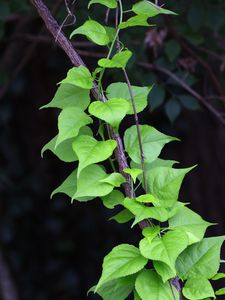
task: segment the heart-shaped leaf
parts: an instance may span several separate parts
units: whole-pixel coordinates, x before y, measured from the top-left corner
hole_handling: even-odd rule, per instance
[[[125,68],[127,64],[127,63],[131,57],[132,56],[132,52],[128,50],[123,50],[125,51],[121,51],[115,54],[111,59],[107,58],[103,58],[98,61],[98,65],[103,68]]]
[[[90,90],[93,86],[93,79],[91,74],[88,69],[84,66],[83,67],[82,65],[78,67],[74,67],[69,70],[67,74],[67,77],[60,82],[63,84],[70,84],[80,88]],[[76,106],[75,104],[74,106]]]

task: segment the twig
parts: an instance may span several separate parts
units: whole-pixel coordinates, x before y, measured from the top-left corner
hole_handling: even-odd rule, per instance
[[[225,120],[219,112],[207,102],[205,101],[203,97],[189,86],[181,79],[174,74],[168,70],[164,68],[156,66],[152,64],[144,63],[139,63],[140,66],[153,70],[158,71],[167,75],[174,80],[182,87],[193,96],[203,104],[223,125],[225,125]]]

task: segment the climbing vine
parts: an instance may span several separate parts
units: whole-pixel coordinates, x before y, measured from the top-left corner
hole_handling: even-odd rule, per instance
[[[98,283],[88,291],[96,293],[105,300],[124,300],[132,293],[135,300],[165,300],[186,299],[195,300],[216,298],[225,293],[225,289],[214,291],[212,281],[224,278],[225,274],[219,272],[220,262],[220,250],[225,236],[205,238],[206,229],[213,224],[206,221],[188,207],[187,203],[179,201],[179,192],[184,176],[194,168],[177,168],[173,166],[178,162],[158,158],[165,145],[178,139],[164,134],[151,126],[140,123],[138,114],[146,108],[148,95],[151,91],[152,86],[136,86],[131,84],[126,67],[133,53],[126,48],[121,37],[124,30],[137,26],[150,26],[149,18],[162,14],[176,14],[147,0],[137,2],[124,12],[122,0],[91,0],[88,5],[88,9],[101,4],[111,11],[114,26],[104,25],[91,18],[71,33],[70,38],[74,39],[78,35],[82,35],[97,45],[108,47],[108,56],[98,60],[98,66],[91,72],[78,57],[77,65],[68,71],[66,78],[62,80],[52,101],[42,108],[54,107],[61,110],[58,117],[58,134],[42,148],[42,154],[48,149],[63,161],[73,163],[76,167],[60,186],[52,192],[52,196],[59,192],[70,196],[72,204],[76,201],[85,202],[98,198],[109,209],[114,209],[117,205],[122,210],[111,218],[119,223],[132,222],[131,227],[139,226],[142,234],[139,245],[122,244],[115,246],[103,260],[102,272]],[[104,88],[103,82],[104,76],[108,69],[118,69],[124,76],[124,82],[113,82]],[[120,124],[129,115],[133,115],[133,125],[127,129],[123,135],[120,131]],[[96,121],[100,122],[97,134],[92,133],[91,124]],[[107,166],[100,164],[106,160],[111,163]]]

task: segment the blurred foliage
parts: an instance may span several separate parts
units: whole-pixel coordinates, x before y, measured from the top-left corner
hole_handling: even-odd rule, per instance
[[[55,84],[63,78],[70,65],[68,60],[45,29],[35,10],[28,0],[0,0],[0,141],[0,162],[1,166],[0,175],[0,245],[10,268],[16,286],[19,292],[19,300],[42,300],[53,299],[57,300],[86,299],[86,291],[99,275],[101,259],[110,247],[120,242],[128,242],[136,239],[135,232],[128,236],[126,228],[113,224],[106,224],[107,212],[98,202],[90,204],[88,208],[81,206],[72,207],[67,200],[61,197],[56,200],[49,200],[50,193],[70,171],[50,155],[42,161],[39,154],[41,148],[56,131],[54,127],[56,111],[49,118],[49,113],[39,112],[38,108],[49,101],[55,90]],[[150,123],[158,123],[163,130],[175,135],[188,131],[186,122],[181,122],[186,114],[192,115],[197,111],[203,120],[216,119],[194,95],[193,91],[197,93],[222,116],[224,108],[223,95],[225,62],[225,0],[178,0],[166,0],[166,7],[177,12],[178,16],[170,18],[157,17],[151,20],[159,27],[141,27],[137,29],[127,29],[121,36],[121,40],[135,53],[128,66],[131,81],[138,85],[155,84],[149,99],[149,111],[142,117]],[[95,69],[97,58],[104,53],[104,49],[91,45],[83,37],[75,37],[75,46],[90,68]],[[76,18],[75,25],[73,16],[68,18],[63,29],[68,36],[76,26],[82,24],[87,17],[87,0],[77,1],[69,6]],[[62,25],[67,13],[64,1],[48,0],[47,4]],[[91,10],[91,17],[104,23],[106,10],[101,7],[93,6]],[[105,79],[105,87],[111,82],[125,79],[119,71],[114,76],[109,70]],[[217,179],[213,193],[208,193],[208,198],[217,200],[222,193]],[[216,157],[222,171],[221,152],[216,150],[208,155]],[[210,136],[210,146],[222,135],[214,131]],[[205,153],[196,152],[196,159],[210,161]],[[192,141],[189,145],[184,143],[185,152],[188,146],[188,158],[193,152]],[[212,178],[219,178],[217,172],[210,169],[210,184]],[[204,134],[200,137],[196,135],[196,142],[204,144]],[[201,193],[194,190],[193,196],[201,207],[198,197]],[[125,10],[134,1],[124,1]],[[113,13],[109,13],[109,24],[113,24]],[[208,125],[204,123],[203,133],[210,131]],[[189,165],[197,163],[186,158]],[[214,219],[216,212],[208,209]],[[200,127],[199,123],[193,126],[194,130]],[[178,82],[171,74],[175,75],[182,83]],[[205,192],[204,197],[205,204],[208,200]],[[221,213],[224,209],[218,209],[216,213]]]

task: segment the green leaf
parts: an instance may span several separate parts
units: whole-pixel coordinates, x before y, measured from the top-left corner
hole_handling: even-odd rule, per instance
[[[178,44],[175,40],[172,40],[168,41],[165,45],[165,52],[170,62],[173,62],[179,55],[181,51],[181,46],[180,48],[179,42]]]
[[[76,161],[79,159],[73,150],[72,145],[74,138],[71,138],[64,141],[57,147],[56,146],[56,142],[58,135],[57,135],[44,146],[41,151],[41,156],[43,157],[44,152],[48,150],[49,150],[55,154],[59,159],[65,162],[71,162]],[[86,126],[80,129],[79,134],[92,135],[92,132],[90,128]]]
[[[165,208],[155,207],[148,207],[142,204],[137,202],[133,199],[126,198],[124,201],[124,207],[128,209],[134,216],[135,214],[135,220],[133,224],[132,223],[132,227],[141,221],[149,218],[157,220],[161,222],[163,222],[167,221],[169,217],[168,212]]]
[[[92,137],[87,135],[80,135],[74,140],[73,145],[73,149],[77,156],[79,160],[78,173],[78,177],[80,176],[80,172],[89,165],[103,161],[109,158],[112,154],[117,145],[116,141],[112,140],[102,141],[98,141]]]
[[[88,10],[92,4],[100,4],[105,6],[111,9],[113,9],[117,7],[117,1],[115,0],[91,0],[88,5]]]
[[[74,107],[78,107],[84,110],[89,106],[90,100],[89,91],[78,87],[72,84],[61,84],[57,90],[57,91],[54,97],[51,102],[41,107],[41,109],[44,108],[49,108],[51,107],[63,109],[69,107],[73,106]]]
[[[160,7],[149,1],[141,1],[139,2],[134,4],[132,8],[133,12],[137,14],[138,15],[146,15],[149,17],[153,17],[159,14],[170,14],[175,15],[177,14],[171,11]]]
[[[89,90],[92,89],[93,85],[93,79],[91,74],[88,69],[84,66],[80,65],[82,66],[76,67],[74,67],[69,70],[67,74],[67,77],[60,82],[63,84],[70,84],[80,88]],[[75,104],[74,106],[76,106]]]
[[[148,19],[149,17],[145,15],[137,15],[135,16],[134,16],[128,19],[127,21],[123,22],[120,23],[119,26],[120,29],[124,29],[129,27],[144,26],[150,26],[149,22],[148,24]]]
[[[136,178],[137,180],[138,175],[142,174],[142,169],[136,168],[131,168],[133,169],[129,168],[127,168],[123,169],[124,172],[128,174],[132,177],[134,183],[136,183]]]
[[[146,238],[147,238],[147,239],[150,244],[152,240],[156,237],[157,237],[160,232],[160,226],[156,225],[158,226],[145,227],[142,231],[143,236]]]
[[[193,277],[189,278],[185,284],[185,285],[182,290],[183,295],[188,299],[193,300],[199,299],[203,299],[207,297],[215,297],[214,291],[210,283],[207,279],[202,276],[197,276],[199,277]]]
[[[178,258],[176,263],[176,267],[178,274],[181,279],[186,279],[195,276],[202,276],[209,279],[216,275],[218,271],[220,264],[220,249],[225,239],[225,236],[221,236],[219,237],[205,238],[201,241],[190,246],[185,250],[183,252]]]
[[[211,279],[211,280],[216,281],[217,280],[221,280],[219,279],[225,278],[225,273],[218,273],[212,278]]]
[[[174,278],[176,276],[176,272],[175,269],[171,269],[166,263],[159,261],[153,261],[153,265],[156,271],[161,277],[163,282],[165,282],[172,278]]]
[[[125,51],[121,51],[115,54],[111,59],[107,58],[103,58],[98,61],[98,65],[103,68],[125,68],[127,64],[127,63],[131,57],[132,56],[132,52],[128,50],[123,50]]]
[[[59,193],[63,193],[72,198],[75,193],[77,189],[77,169],[76,169],[69,175],[61,185],[52,192],[51,197],[52,198],[55,194]],[[86,201],[91,200],[94,198],[92,197],[85,197],[81,198],[76,198],[76,200],[81,201]]]
[[[179,102],[178,102],[176,98],[172,98],[168,101],[167,102],[165,106],[165,110],[168,117],[171,123],[172,123],[176,120],[179,115],[181,111],[181,107]]]
[[[173,230],[175,231],[170,231],[166,233],[163,237],[155,239],[150,242],[147,238],[141,239],[139,247],[142,255],[145,257],[154,261],[160,261],[166,264],[176,273],[175,264],[176,260],[179,255],[188,245],[188,238],[185,232],[178,230]]]
[[[89,107],[89,113],[98,118],[105,121],[106,122],[112,126],[113,128],[118,129],[120,123],[126,115],[128,112],[130,107],[128,102],[124,99],[120,98],[112,98],[105,102],[96,101],[92,103]]]
[[[126,83],[124,82],[116,82],[118,83],[113,83],[108,86],[106,90],[107,96],[109,99],[114,98],[122,98],[128,101],[130,105],[130,110],[129,108],[128,114],[134,114],[132,106],[131,99],[128,87]],[[131,86],[132,91],[133,93],[136,106],[137,113],[141,112],[147,105],[147,101],[148,95],[151,90],[151,87],[145,87]]]
[[[90,40],[96,44],[99,45],[103,46],[108,44],[110,42],[109,38],[105,29],[101,24],[96,21],[92,20],[88,20],[81,26],[76,29],[71,33],[70,38],[71,38],[75,35],[80,34],[85,36]]]
[[[225,288],[222,288],[218,290],[215,292],[215,295],[219,296],[220,295],[225,295]]]
[[[189,245],[197,242],[201,240],[204,236],[206,230],[208,226],[212,225],[212,224],[203,220],[198,214],[194,212],[190,209],[186,207],[182,207],[179,211],[174,217],[169,220],[169,226],[172,228],[176,228],[185,231],[188,236],[189,240]]]
[[[148,125],[141,125],[139,126],[141,138],[145,161],[148,162],[153,162],[159,155],[162,149],[166,143],[177,140],[177,139],[166,135],[160,132],[153,127]],[[138,139],[137,130],[136,125],[132,126],[126,130],[124,138],[125,148],[129,155],[132,160],[137,163],[141,163],[140,153]]]
[[[134,218],[134,216],[129,210],[125,209],[121,211],[109,219],[110,220],[115,220],[117,223],[122,224],[127,222]]]
[[[107,177],[99,181],[102,182],[107,183],[113,186],[118,187],[123,183],[127,182],[126,181],[124,177],[119,173],[113,173],[111,174]]]
[[[110,209],[112,209],[117,205],[122,205],[123,203],[124,196],[121,192],[117,190],[113,190],[110,194],[103,197],[101,197],[101,198],[103,202],[104,206]]]
[[[156,203],[158,202],[153,195],[149,194],[146,194],[142,195],[138,197],[135,198],[136,201],[142,203]]]
[[[139,249],[132,245],[126,244],[121,244],[121,245],[114,247],[112,251],[104,258],[103,265],[103,269],[101,277],[96,287],[95,292],[105,283],[111,280],[123,277],[134,274],[143,269],[147,263],[147,259],[143,257],[140,253]]]
[[[114,27],[104,26],[107,36],[108,34],[109,42],[113,42],[114,39],[116,34],[116,29]]]
[[[163,201],[165,207],[170,207],[174,205],[178,198],[180,188],[184,177],[187,173],[193,169],[193,167],[184,169],[175,169],[167,167],[156,167],[158,168],[154,168],[146,174],[147,183],[150,193],[158,199]]]
[[[173,294],[172,294],[170,286],[168,282],[164,283],[162,281],[159,275],[153,270],[144,270],[138,274],[135,284],[135,286],[136,290],[142,300],[174,300]],[[174,293],[177,300],[179,297],[178,292],[174,287]]]
[[[82,127],[93,122],[92,119],[79,108],[77,107],[69,107],[64,109],[63,109],[59,115],[58,120],[58,129],[59,131],[55,147],[56,147],[61,143],[66,140],[77,136],[81,127]]]
[[[165,89],[159,85],[154,84],[153,88],[150,95],[150,107],[151,111],[153,111],[157,108],[162,105],[165,99],[166,93],[165,94]]]
[[[141,299],[136,291],[134,291],[134,300],[141,300]]]
[[[200,107],[199,103],[197,99],[189,95],[179,95],[178,98],[184,108],[185,107],[187,109],[192,110],[196,110],[200,109]]]
[[[145,172],[147,172],[153,169],[153,168],[160,167],[173,167],[174,164],[178,163],[177,161],[169,160],[165,160],[157,158],[156,160],[155,160],[151,163],[146,163],[146,161],[144,165],[145,169]],[[140,163],[138,164],[132,161],[131,162],[131,167],[134,168],[139,168],[139,169],[141,168],[141,164]]]
[[[116,279],[108,282],[104,284],[99,288],[97,293],[105,300],[123,300],[127,298],[132,291],[135,283],[136,275],[132,275]],[[94,287],[89,291],[94,291],[95,287]]]
[[[113,191],[113,186],[110,184],[102,182],[99,181],[109,176],[107,175],[101,166],[97,165],[90,165],[83,170],[79,177],[77,181],[77,190],[75,194],[73,195],[73,199],[76,199],[82,197],[100,197],[104,196],[108,194]]]

